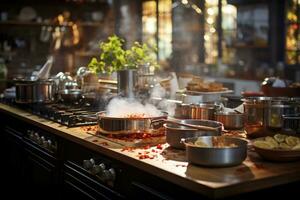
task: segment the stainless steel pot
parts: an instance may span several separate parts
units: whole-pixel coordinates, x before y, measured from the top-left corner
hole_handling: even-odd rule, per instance
[[[49,103],[53,101],[54,99],[54,82],[51,80],[42,80],[34,81],[23,79],[17,79],[19,80],[15,80],[16,92],[16,102],[25,104],[30,103]]]
[[[214,115],[216,115],[216,121],[221,122],[224,126],[225,129],[242,129],[244,126],[244,115],[243,113],[229,112],[218,112]]]
[[[186,120],[178,120],[179,123],[206,126],[216,128],[219,130],[217,131],[208,131],[198,130],[184,126],[181,126],[177,124],[169,123],[163,124],[166,129],[166,140],[169,145],[175,148],[182,149],[186,148],[182,142],[181,144],[181,140],[187,138],[199,136],[214,136],[221,135],[221,132],[223,127],[222,123],[216,122],[217,121],[206,120],[188,119]]]
[[[266,131],[268,127],[267,125],[269,120],[268,119],[268,109],[273,105],[280,105],[284,102],[288,101],[289,99],[290,98],[278,97],[250,97],[242,100],[245,102],[243,103],[244,107],[245,121],[245,130],[246,130],[248,134],[262,134]]]
[[[237,165],[241,164],[245,160],[247,156],[247,141],[242,139],[224,136],[200,136],[202,137],[197,137],[185,139],[184,143],[186,147],[186,156],[189,163],[206,166],[217,167],[225,167]],[[220,140],[225,145],[229,145],[226,147],[213,147],[213,140]],[[203,143],[207,144],[207,147],[202,147],[194,145],[195,141],[200,139]],[[235,147],[229,147],[234,143]]]
[[[27,80],[23,79],[17,79],[19,80],[15,80],[16,92],[16,100],[15,98],[16,103],[25,103],[25,104],[29,103],[33,103],[34,101],[34,94],[33,89],[34,81]]]
[[[138,83],[137,70],[135,69],[128,69],[126,70],[122,70],[118,71],[118,82],[117,84],[118,88],[118,92],[121,96],[129,98],[134,98],[136,94],[137,90]]]
[[[174,117],[180,119],[197,119],[210,120],[214,120],[215,118],[215,113],[220,107],[219,105],[212,103],[202,103],[200,104],[182,104],[177,106],[175,110],[175,114]]]
[[[67,89],[63,90],[59,92],[61,100],[66,103],[74,103],[79,101],[82,97],[82,93],[80,89]]]
[[[103,111],[98,113],[97,114],[99,128],[101,133],[106,134],[121,134],[142,133],[153,133],[153,131],[157,130],[163,127],[164,120],[163,122],[163,120],[159,123],[153,123],[151,122],[156,121],[162,119],[167,119],[167,114],[163,112],[161,116],[153,117],[140,118],[116,117],[110,117],[106,116],[106,113],[107,112]]]
[[[34,100],[35,103],[49,103],[54,101],[54,82],[50,79],[48,80],[41,80],[37,81],[33,84]]]

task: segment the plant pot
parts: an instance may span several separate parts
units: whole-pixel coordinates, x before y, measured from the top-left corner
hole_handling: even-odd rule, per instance
[[[135,96],[137,89],[138,82],[137,71],[136,69],[129,69],[125,70],[122,70],[118,71],[118,84],[117,82],[118,93],[119,95],[128,98],[135,98]]]

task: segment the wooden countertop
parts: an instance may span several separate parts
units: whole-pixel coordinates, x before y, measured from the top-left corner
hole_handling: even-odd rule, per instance
[[[6,105],[0,103],[0,112],[6,113],[23,120],[48,131],[59,136],[77,143],[100,153],[118,160],[125,163],[136,167],[142,170],[178,185],[196,192],[211,198],[220,198],[271,187],[296,181],[300,181],[300,161],[284,163],[277,163],[267,162],[263,160],[249,147],[247,159],[239,166],[223,168],[209,168],[201,167],[189,164],[185,161],[185,152],[181,150],[175,150],[169,147],[168,144],[164,144],[147,148],[134,148],[136,149],[127,148],[117,143],[88,134],[84,127],[70,128],[48,120],[39,117],[17,108]],[[148,155],[143,158],[143,155]]]

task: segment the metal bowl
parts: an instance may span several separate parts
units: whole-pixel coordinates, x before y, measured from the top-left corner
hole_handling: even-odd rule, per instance
[[[246,159],[247,155],[247,141],[239,138],[235,138],[226,136],[202,136],[200,137],[188,138],[183,140],[186,147],[186,156],[189,163],[206,166],[217,167],[225,167],[238,165],[242,163]],[[216,140],[221,141],[224,145],[229,147],[215,147],[211,144]],[[209,146],[206,147],[202,147],[194,145],[196,140],[200,140]],[[235,146],[234,147],[230,147],[233,143]]]
[[[198,130],[175,124],[167,123],[163,125],[166,129],[166,140],[168,144],[172,147],[180,149],[185,149],[185,147],[183,143],[181,143],[181,140],[187,138],[199,136],[210,136],[208,135],[214,136],[221,135],[221,132],[223,127],[222,123],[214,121],[208,120],[187,119],[183,120],[177,120],[178,122],[187,124],[196,125],[208,126],[211,127],[218,128],[218,131],[208,131]]]
[[[218,112],[214,115],[216,116],[216,121],[223,123],[225,129],[242,129],[244,126],[244,115],[243,113],[229,112]]]

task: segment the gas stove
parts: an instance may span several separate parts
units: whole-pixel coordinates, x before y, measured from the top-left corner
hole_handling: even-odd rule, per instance
[[[31,105],[30,108],[31,112],[42,117],[56,122],[69,127],[84,126],[89,125],[93,125],[97,124],[97,118],[96,113],[99,112],[99,108],[92,107],[79,105],[68,105],[57,103],[59,104],[43,104],[37,105],[39,104]]]

